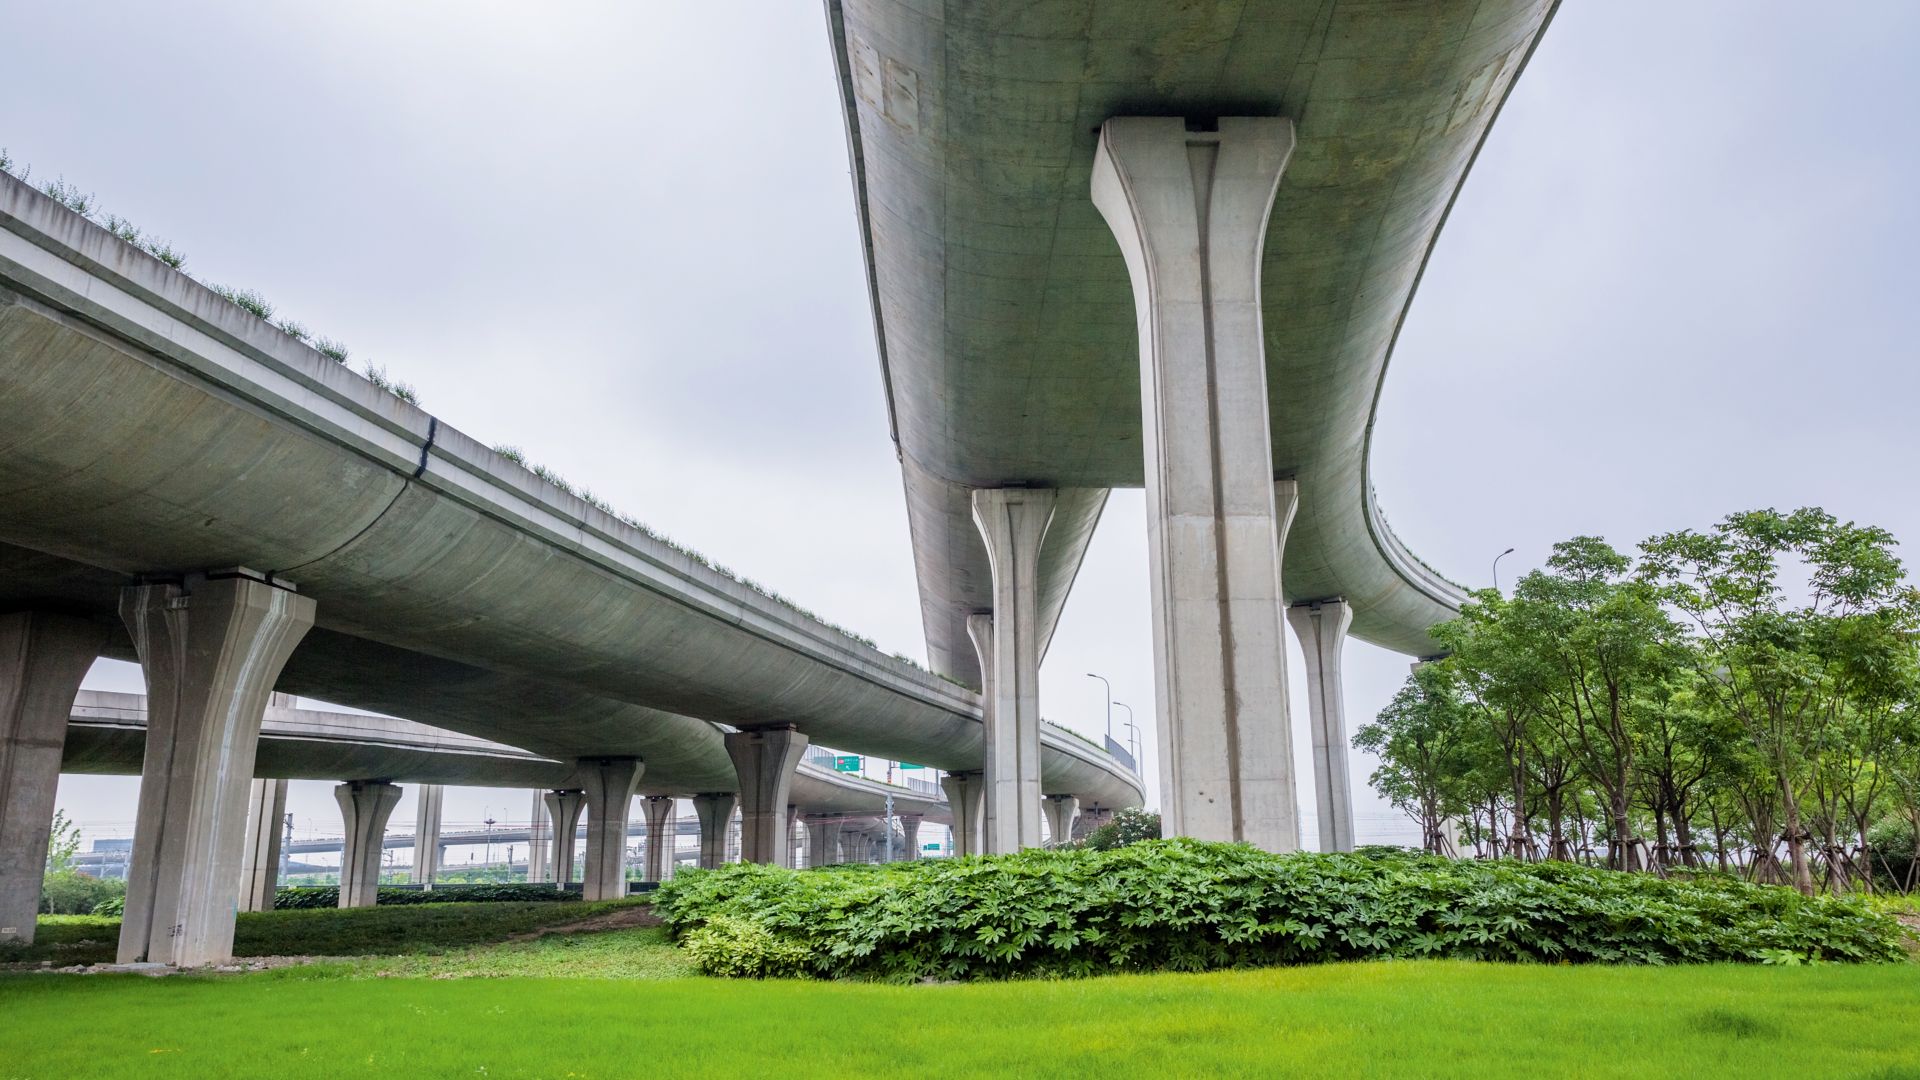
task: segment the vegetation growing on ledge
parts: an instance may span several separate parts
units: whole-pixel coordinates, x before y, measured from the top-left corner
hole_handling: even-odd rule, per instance
[[[1396,852],[1273,855],[1245,846],[1174,839],[1142,842],[1112,850],[1033,850],[1011,855],[904,863],[852,872],[739,865],[680,874],[655,893],[655,908],[703,971],[721,975],[904,979],[964,979],[1220,968],[1387,958],[1422,958],[1615,963],[1893,961],[1904,957],[1900,924],[1849,898],[1815,897],[1709,874],[1683,882],[1561,863],[1469,862]]]

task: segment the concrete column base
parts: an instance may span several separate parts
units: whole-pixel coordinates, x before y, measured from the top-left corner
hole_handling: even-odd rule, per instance
[[[811,816],[806,819],[808,847],[807,866],[814,867],[829,865],[838,861],[838,849],[840,825],[837,819],[821,816]]]
[[[1038,687],[1040,628],[1037,563],[1058,498],[1053,490],[1010,488],[973,491],[971,499],[974,520],[989,554],[993,595],[992,615],[974,614],[967,623],[983,673],[985,816],[983,831],[986,852],[1003,853],[1041,845],[1040,725]]]
[[[898,816],[904,841],[905,850],[903,858],[908,861],[920,858],[919,837],[919,830],[924,816],[919,814],[902,814]]]
[[[668,796],[649,796],[642,803],[646,822],[646,840],[643,879],[650,882],[662,882],[671,878],[674,867],[674,852],[676,836],[674,832],[674,799]]]
[[[724,736],[726,748],[735,768],[740,787],[741,835],[741,861],[786,866],[791,865],[787,810],[793,777],[808,744],[808,737],[789,726],[736,731]]]
[[[1249,843],[1277,853],[1297,849],[1298,836],[1281,610],[1279,514],[1276,510],[1259,271],[1270,208],[1294,144],[1292,124],[1284,118],[1220,118],[1209,131],[1191,131],[1180,117],[1118,117],[1103,124],[1092,175],[1092,199],[1115,235],[1129,268],[1138,316],[1163,818],[1168,834]]]
[[[180,584],[149,584],[123,589],[119,607],[141,661],[148,691],[148,724],[138,814],[117,960],[192,966],[229,960],[242,877],[248,787],[253,775],[259,730],[271,690],[288,656],[313,623],[314,601],[244,571],[225,571],[212,575],[190,575]]]
[[[693,796],[691,801],[699,822],[700,834],[700,868],[713,869],[725,865],[728,831],[738,799],[733,793],[704,793]]]
[[[963,856],[983,853],[983,836],[985,784],[981,773],[969,772],[949,773],[941,779],[941,785],[948,798],[952,820],[954,856]]]
[[[375,907],[382,861],[386,826],[403,793],[399,786],[383,781],[349,781],[336,786],[334,794],[343,816],[344,832],[338,906],[342,908]]]
[[[0,941],[33,941],[66,734],[77,690],[106,640],[107,627],[69,616],[30,612],[0,614]]]
[[[440,864],[440,838],[444,789],[442,785],[418,785],[414,839],[413,865],[410,878],[413,883],[425,885],[430,891]],[[532,858],[532,849],[530,845],[530,872],[539,863]]]
[[[1049,846],[1057,847],[1071,841],[1074,821],[1078,813],[1079,798],[1071,795],[1050,795],[1045,798],[1044,809],[1049,829]]]
[[[1355,845],[1354,819],[1347,758],[1348,738],[1344,717],[1342,666],[1343,645],[1352,619],[1352,608],[1338,598],[1295,605],[1288,609],[1288,617],[1305,656],[1319,841],[1321,851],[1340,852],[1352,851]]]
[[[552,881],[561,884],[572,883],[580,817],[585,807],[585,793],[581,789],[550,791],[544,798],[552,829]]]
[[[633,758],[583,760],[580,765],[585,778],[585,794],[588,811],[586,858],[583,880],[583,899],[590,901],[621,898],[626,895],[626,841],[632,797],[644,770],[643,763]]]
[[[284,779],[254,779],[249,788],[248,826],[243,857],[244,875],[239,910],[250,912],[272,911],[278,884],[285,824],[288,781]]]

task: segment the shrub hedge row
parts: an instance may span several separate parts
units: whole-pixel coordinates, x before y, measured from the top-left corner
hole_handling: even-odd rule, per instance
[[[432,890],[382,887],[378,889],[376,903],[381,906],[460,902],[576,901],[582,899],[580,887],[557,888],[552,884],[507,883],[450,887],[440,886]],[[339,888],[335,886],[284,886],[275,890],[274,907],[279,910],[321,908],[337,908],[339,901]]]
[[[1641,963],[1716,962],[1894,961],[1905,956],[1899,924],[1849,898],[1815,897],[1715,876],[1683,881],[1600,870],[1573,864],[1457,861],[1399,852],[1273,855],[1245,846],[1174,839],[1140,843],[1111,851],[1069,850],[895,864],[875,872],[793,871],[750,864],[681,873],[654,893],[655,909],[705,972],[718,975],[962,979],[1153,970],[1193,970],[1390,957],[1441,957],[1520,961]]]

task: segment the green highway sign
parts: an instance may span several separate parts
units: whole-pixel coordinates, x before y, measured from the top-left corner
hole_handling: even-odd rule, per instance
[[[941,850],[942,845],[937,842],[922,844],[922,851],[936,851]]]
[[[835,771],[851,773],[861,772],[863,765],[861,755],[840,755],[835,757],[833,767]]]
[[[899,768],[903,770],[916,770],[923,769],[924,766],[917,764],[905,762],[899,762]]]

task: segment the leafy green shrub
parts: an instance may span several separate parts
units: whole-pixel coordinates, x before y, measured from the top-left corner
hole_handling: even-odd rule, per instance
[[[43,876],[40,912],[44,914],[81,915],[93,913],[97,905],[124,895],[126,884],[122,881],[93,877],[72,869],[62,869],[49,872]]]
[[[120,895],[114,896],[96,903],[91,912],[94,916],[123,917],[125,912],[125,896],[123,891]]]
[[[702,972],[723,977],[764,977],[808,975],[808,947],[800,942],[780,937],[753,920],[721,914],[688,932],[681,943]]]
[[[1112,850],[1032,850],[1013,855],[900,863],[860,873],[797,871],[745,864],[681,873],[654,893],[655,911],[684,942],[711,926],[696,959],[712,973],[798,971],[821,977],[956,979],[1155,970],[1192,970],[1389,957],[1621,963],[1891,961],[1904,957],[1897,923],[1850,898],[1804,897],[1789,889],[1711,878],[1682,882],[1568,864],[1456,861],[1409,854],[1269,854],[1247,846],[1173,839],[1143,842]],[[795,953],[759,941],[722,918],[755,925]]]
[[[391,906],[438,903],[476,903],[544,901],[580,901],[582,888],[577,884],[561,887],[548,883],[512,883],[506,884],[451,887],[442,886],[432,889],[378,888],[376,903],[380,906]],[[339,888],[335,886],[284,886],[276,889],[274,906],[278,910],[337,908],[339,901]]]
[[[1162,835],[1161,819],[1159,814],[1137,807],[1131,807],[1119,811],[1112,820],[1089,833],[1083,842],[1086,848],[1099,851],[1109,850],[1148,840],[1160,839]]]

